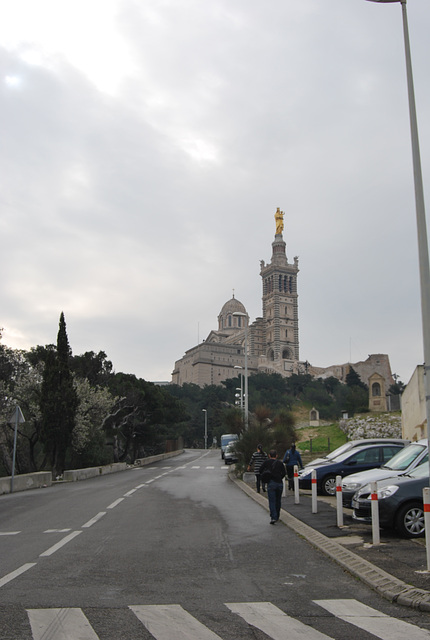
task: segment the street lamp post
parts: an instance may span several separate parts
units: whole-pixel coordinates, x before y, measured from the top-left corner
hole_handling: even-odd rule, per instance
[[[245,430],[249,429],[248,428],[248,378],[248,314],[241,312],[233,312],[233,316],[237,317],[241,317],[245,318],[245,338],[244,349],[245,353],[244,370],[245,381],[244,382],[244,414]]]
[[[420,281],[421,307],[423,334],[424,366],[424,379],[426,402],[427,434],[428,441],[430,442],[430,274],[426,219],[418,131],[410,45],[406,4],[406,0],[368,0],[374,2],[387,3],[400,2],[402,6],[403,26],[409,106],[412,150],[415,194],[418,247]],[[427,551],[428,567],[430,564],[430,555]]]
[[[236,388],[236,391],[240,391],[240,407],[242,415],[242,418],[244,418],[244,406],[243,385],[243,374],[240,370],[238,373],[240,377],[240,388]],[[242,370],[242,366],[236,365],[235,364],[234,369],[238,369]]]
[[[207,411],[206,409],[202,409],[202,412],[204,412],[205,422],[205,432],[204,436],[205,444],[205,451],[207,448]]]

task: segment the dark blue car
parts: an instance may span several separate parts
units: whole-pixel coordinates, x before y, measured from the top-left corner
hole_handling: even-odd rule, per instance
[[[409,473],[401,476],[387,478],[377,483],[379,525],[383,528],[395,529],[403,538],[415,538],[422,537],[425,532],[425,522],[423,500],[423,488],[429,486],[429,466],[428,461]],[[353,519],[361,521],[371,523],[371,485],[365,485],[358,490],[353,498]]]
[[[387,443],[383,444],[364,445],[353,449],[342,454],[333,459],[314,465],[307,465],[299,474],[299,487],[302,489],[311,489],[312,470],[316,469],[317,489],[318,493],[324,495],[335,495],[336,491],[336,476],[344,477],[350,474],[379,467],[390,460],[399,450],[403,448],[402,444]]]

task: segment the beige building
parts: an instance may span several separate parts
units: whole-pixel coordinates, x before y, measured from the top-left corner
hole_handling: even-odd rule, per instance
[[[172,376],[172,383],[180,385],[191,383],[201,386],[219,384],[226,379],[238,377],[239,372],[245,368],[245,340],[247,344],[248,374],[260,372],[273,373],[289,376],[295,373],[308,373],[316,377],[326,378],[333,376],[344,382],[351,367],[357,372],[363,382],[369,386],[369,403],[375,411],[386,410],[386,392],[393,382],[388,355],[382,354],[370,355],[365,361],[322,368],[312,366],[307,362],[300,361],[299,352],[298,276],[299,270],[297,256],[290,263],[287,257],[286,244],[283,238],[283,212],[278,208],[275,214],[276,231],[272,247],[272,255],[269,263],[260,262],[260,274],[262,282],[262,315],[250,323],[245,306],[234,296],[224,304],[218,316],[218,329],[211,331],[204,341],[188,350],[180,360],[176,361]]]
[[[248,357],[248,370],[250,374],[258,371],[270,373],[277,372],[283,375],[305,372],[306,364],[299,361],[299,331],[297,278],[299,270],[297,256],[291,264],[286,256],[286,244],[283,238],[283,213],[278,208],[275,215],[276,225],[275,239],[272,243],[272,256],[270,262],[260,261],[260,275],[262,279],[262,316],[250,324],[246,309],[242,303],[234,297],[224,304],[218,316],[218,329],[211,331],[204,342],[188,350],[182,358],[176,362],[172,376],[172,383],[180,385],[192,383],[202,386],[209,384],[218,384],[227,378],[237,377],[239,369],[245,367],[245,337],[246,337]]]
[[[426,407],[424,377],[424,365],[418,365],[415,370],[410,380],[403,391],[402,396],[402,437],[414,441],[427,437],[427,430]]]

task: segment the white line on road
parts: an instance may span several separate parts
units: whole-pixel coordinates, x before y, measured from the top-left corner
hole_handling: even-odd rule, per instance
[[[90,527],[98,521],[105,515],[106,515],[106,512],[99,512],[99,513],[82,526],[82,528],[88,528]]]
[[[68,609],[33,609],[27,610],[34,640],[98,640],[98,636],[96,635],[84,613],[79,609],[72,608]]]
[[[107,509],[112,509],[114,508],[125,499],[123,498],[119,498],[108,506]]]
[[[200,466],[193,466],[190,468],[195,469],[200,469]]]
[[[307,625],[296,619],[289,616],[270,602],[255,602],[253,603],[226,603],[226,605],[232,612],[237,614],[249,624],[264,632],[267,635],[274,640],[284,640],[288,636],[288,640],[297,640],[305,638],[308,640],[332,640],[330,637]]]
[[[213,469],[216,467],[212,466],[206,466],[206,469]]]
[[[0,536],[3,536],[16,535],[22,532],[20,531],[12,531],[8,532],[0,532]]]
[[[66,528],[64,529],[49,529],[44,531],[44,533],[65,533],[72,530],[70,528]]]
[[[36,563],[28,563],[23,565],[19,568],[3,577],[4,578],[0,578],[0,587],[4,586],[6,584],[29,569],[36,565]]]
[[[82,532],[83,531],[75,531],[70,534],[44,552],[40,554],[40,557],[44,557],[49,556],[56,552],[59,549],[69,542]]]
[[[377,610],[367,606],[354,599],[341,599],[337,600],[314,600],[315,603],[339,618],[374,635],[382,640],[403,640],[406,638],[409,640],[429,640],[430,636],[430,631],[423,629],[399,619],[393,618]]]
[[[211,631],[192,616],[179,605],[138,605],[129,607],[148,630],[157,640],[172,640],[173,636],[177,640],[220,640],[220,636]]]
[[[137,487],[129,491],[125,494],[124,493],[124,497],[128,497],[132,495],[133,493],[137,491]]]

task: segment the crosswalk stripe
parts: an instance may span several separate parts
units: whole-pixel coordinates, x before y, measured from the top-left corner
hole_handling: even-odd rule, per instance
[[[95,633],[83,612],[79,609],[75,608],[59,608],[55,609],[33,609],[27,610],[34,640],[98,640],[98,636]]]
[[[129,607],[152,635],[158,640],[171,640],[173,636],[177,640],[221,640],[219,636],[207,628],[186,611],[179,605],[138,605]]]
[[[403,640],[406,638],[409,640],[430,640],[430,632],[426,630],[401,620],[393,618],[354,599],[340,599],[338,600],[315,600],[314,602],[337,617],[376,636],[382,640]]]
[[[237,614],[244,619],[247,623],[260,630],[274,640],[284,640],[288,635],[288,640],[297,640],[305,638],[308,640],[332,640],[330,637],[303,623],[289,616],[274,605],[268,602],[256,602],[254,603],[226,603],[226,605],[232,612]]]

